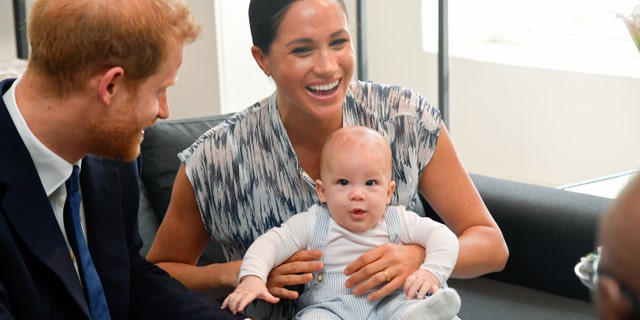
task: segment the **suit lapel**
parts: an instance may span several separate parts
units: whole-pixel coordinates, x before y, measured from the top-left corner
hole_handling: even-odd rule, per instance
[[[31,163],[16,171],[16,176],[20,177],[8,185],[2,200],[2,206],[13,226],[24,242],[38,259],[52,270],[60,279],[71,295],[85,313],[89,315],[89,309],[86,301],[66,243],[63,237],[48,199],[40,183],[40,179],[34,169]]]
[[[122,189],[118,170],[114,167],[107,164],[100,158],[87,156],[83,161],[80,175],[86,226],[87,230],[88,244],[93,260],[101,280],[111,310],[128,294],[128,281],[124,281],[124,276],[128,280],[129,270],[128,260],[129,256],[124,227]]]
[[[4,136],[0,141],[0,149],[5,154],[0,159],[0,184],[5,193],[0,196],[0,204],[8,219],[22,240],[38,259],[56,274],[84,312],[88,314],[88,309],[77,273],[74,268],[69,251],[55,217],[32,160],[13,123],[1,98],[0,99],[0,136]],[[7,82],[1,82],[6,86]]]

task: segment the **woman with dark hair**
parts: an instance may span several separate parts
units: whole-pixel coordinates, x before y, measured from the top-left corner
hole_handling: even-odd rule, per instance
[[[459,239],[460,253],[452,276],[457,277],[472,277],[503,269],[509,254],[502,233],[487,209],[458,157],[437,109],[418,93],[407,88],[352,80],[355,60],[344,2],[337,0],[252,0],[249,9],[250,24],[254,45],[250,50],[262,71],[275,82],[277,89],[271,96],[236,114],[224,123],[209,130],[179,156],[183,163],[178,171],[169,208],[149,253],[149,258],[189,287],[202,290],[225,289],[227,294],[235,288],[243,255],[257,237],[319,201],[315,189],[315,181],[320,177],[320,151],[327,137],[339,128],[349,126],[366,126],[379,132],[389,141],[393,155],[393,179],[398,184],[390,203],[413,208],[419,191]],[[367,293],[370,300],[379,299],[401,287],[409,275],[419,268],[425,257],[424,248],[419,246],[384,244],[364,254],[347,266],[344,273],[350,276],[345,284],[356,295]],[[271,271],[267,283],[270,292],[281,300],[275,309],[261,301],[247,309],[248,314],[266,319],[291,319],[295,308],[292,303],[299,293],[290,287],[310,282],[313,272],[322,269],[321,251],[298,251],[287,261]],[[221,243],[229,262],[204,266],[194,265],[210,238]]]

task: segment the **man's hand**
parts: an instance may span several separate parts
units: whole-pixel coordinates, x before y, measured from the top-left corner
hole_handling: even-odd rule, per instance
[[[347,288],[355,287],[352,292],[356,295],[360,295],[384,283],[384,285],[380,288],[367,296],[368,300],[377,300],[389,294],[404,285],[407,278],[423,264],[425,257],[425,249],[418,245],[406,245],[384,244],[359,257],[345,268],[344,272],[349,278],[345,284]]]
[[[266,284],[269,291],[273,296],[286,299],[298,299],[298,292],[284,288],[287,286],[292,286],[305,284],[312,280],[312,273],[323,269],[323,263],[319,260],[322,255],[322,251],[318,250],[302,250],[297,252],[286,261],[272,270],[269,274],[267,284]]]

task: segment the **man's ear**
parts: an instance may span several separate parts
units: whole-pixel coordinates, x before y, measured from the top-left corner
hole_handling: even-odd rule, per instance
[[[326,198],[324,193],[325,191],[324,185],[320,179],[319,179],[315,181],[316,187],[316,191],[321,202],[325,203],[326,202]]]
[[[260,48],[256,46],[252,46],[251,48],[251,52],[254,59],[260,68],[267,76],[271,76],[271,71],[268,64],[267,57],[264,53]]]
[[[617,282],[612,278],[604,276],[599,278],[597,285],[596,301],[598,312],[602,319],[626,319],[632,312],[631,306],[623,294]]]
[[[114,95],[121,90],[124,85],[124,70],[120,67],[112,67],[105,72],[101,74],[98,80],[98,97],[105,105],[109,105]]]

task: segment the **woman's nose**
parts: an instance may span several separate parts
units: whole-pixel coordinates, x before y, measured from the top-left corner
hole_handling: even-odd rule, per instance
[[[337,57],[333,54],[331,50],[327,49],[319,50],[318,58],[316,60],[315,68],[315,72],[320,75],[327,76],[332,76],[337,72],[338,68]]]

